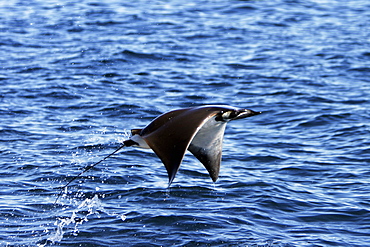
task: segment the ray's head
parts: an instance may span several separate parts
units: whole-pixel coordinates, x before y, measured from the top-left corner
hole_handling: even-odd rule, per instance
[[[233,120],[245,118],[261,114],[263,112],[256,112],[252,110],[248,109],[226,109],[228,110],[223,110],[219,112],[216,118],[216,121],[222,121],[227,122]]]

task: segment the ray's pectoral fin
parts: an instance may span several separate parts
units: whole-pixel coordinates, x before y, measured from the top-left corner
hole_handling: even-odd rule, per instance
[[[175,177],[189,144],[196,132],[197,128],[204,120],[203,116],[192,120],[187,113],[188,109],[180,109],[182,110],[177,110],[164,114],[160,116],[141,131],[140,135],[148,144],[161,160],[165,166],[169,177],[169,185],[171,184]]]
[[[218,178],[220,169],[220,165],[222,156],[222,145],[226,122],[216,122],[214,118],[210,118],[205,124],[199,131],[195,136],[190,145],[188,149],[205,167],[209,173],[210,176],[215,183]],[[209,128],[210,125],[213,128]]]
[[[188,149],[200,162],[204,165],[213,181],[214,182],[216,182],[218,178],[220,169],[220,166],[222,154],[221,150],[220,149],[218,153],[211,152],[215,150],[211,150],[199,147],[194,145],[190,145]]]
[[[150,137],[146,139],[149,145],[161,160],[165,167],[167,171],[169,180],[169,185],[171,184],[175,177],[179,168],[187,148],[189,142],[188,138],[180,140],[180,139],[176,142],[172,139],[168,139],[165,141],[160,141],[166,137],[163,135],[162,138],[156,138],[156,140],[150,138]]]

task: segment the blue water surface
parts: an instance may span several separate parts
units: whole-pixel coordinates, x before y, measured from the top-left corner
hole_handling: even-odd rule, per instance
[[[135,1],[101,0],[40,1],[8,0],[0,3],[0,233],[0,246],[290,246],[370,246],[370,9],[370,2],[363,0],[258,0],[252,1],[220,0],[139,0]],[[171,187],[167,188],[167,174],[162,163],[153,152],[129,147],[90,170],[69,186],[54,206],[59,189],[87,165],[96,162],[113,151],[128,137],[130,128],[142,128],[158,115],[174,109],[205,104],[222,104],[262,111],[261,115],[229,123],[226,129],[220,177],[214,184],[198,160],[187,154]]]

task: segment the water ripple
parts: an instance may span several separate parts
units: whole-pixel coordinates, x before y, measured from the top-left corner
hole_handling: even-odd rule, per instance
[[[2,118],[0,125],[0,169],[0,221],[4,226],[0,231],[0,246],[44,246],[63,245],[120,246],[124,243],[130,246],[366,246],[369,242],[369,151],[369,36],[366,30],[370,17],[367,3],[352,0],[339,2],[312,1],[292,3],[284,0],[244,2],[240,1],[179,1],[155,2],[143,0],[128,3],[112,0],[97,2],[85,1],[5,2],[0,7],[0,60],[1,64],[0,111]],[[83,175],[65,191],[57,204],[53,205],[60,188],[87,165],[96,162],[111,152],[126,139],[131,128],[142,128],[158,115],[169,110],[203,104],[224,104],[255,109],[264,113],[256,117],[229,123],[225,134],[220,179],[214,184],[203,166],[192,155],[187,154],[172,186],[167,189],[167,174],[158,157],[151,152],[128,148]]]

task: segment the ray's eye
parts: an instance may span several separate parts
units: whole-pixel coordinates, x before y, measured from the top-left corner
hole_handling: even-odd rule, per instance
[[[215,118],[216,121],[225,121],[224,116],[225,118],[224,114],[224,111],[220,111]]]
[[[236,111],[220,111],[217,115],[215,119],[216,121],[220,121],[227,122],[233,119],[239,115],[240,114]]]

